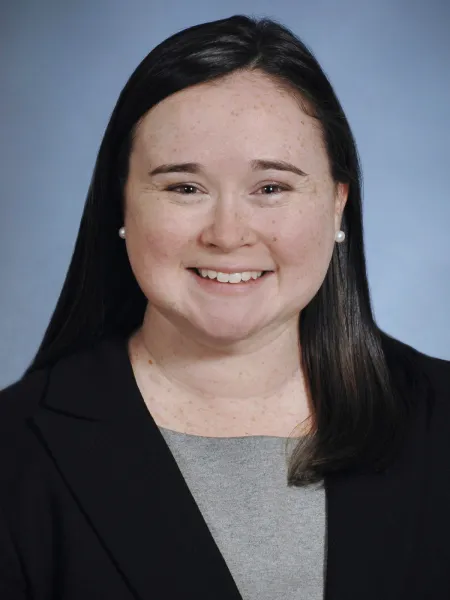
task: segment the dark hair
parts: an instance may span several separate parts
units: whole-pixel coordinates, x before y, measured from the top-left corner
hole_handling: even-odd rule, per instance
[[[398,356],[389,364],[388,355],[394,340],[378,328],[373,317],[367,280],[363,236],[360,168],[355,142],[348,122],[330,83],[312,53],[290,30],[273,20],[236,15],[229,18],[198,25],[176,33],[155,47],[135,70],[120,95],[102,140],[89,190],[73,255],[59,299],[37,354],[27,372],[53,364],[61,357],[91,345],[110,335],[128,336],[141,325],[147,302],[132,273],[124,245],[117,233],[123,222],[123,195],[134,134],[141,119],[154,105],[178,91],[200,83],[216,80],[239,70],[258,70],[291,92],[320,123],[334,181],[349,183],[349,194],[341,225],[346,235],[345,243],[336,245],[325,279],[316,296],[300,313],[301,359],[313,411],[314,431],[296,444],[289,463],[288,485],[301,485],[322,480],[325,474],[360,467],[384,468],[393,456],[400,440],[407,413],[407,406],[394,377]]]

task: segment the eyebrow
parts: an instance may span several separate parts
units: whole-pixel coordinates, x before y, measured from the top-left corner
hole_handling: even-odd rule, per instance
[[[252,171],[270,170],[289,171],[303,177],[307,175],[306,173],[291,163],[284,161],[275,160],[255,159],[250,164]],[[172,173],[189,173],[198,174],[202,172],[203,168],[201,164],[192,162],[186,163],[178,163],[164,164],[157,167],[150,172],[150,176],[154,176],[159,174]]]

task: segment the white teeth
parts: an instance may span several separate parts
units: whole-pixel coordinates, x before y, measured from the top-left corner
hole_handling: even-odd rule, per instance
[[[263,271],[256,271],[237,273],[229,273],[217,272],[212,270],[202,269],[197,269],[203,278],[217,279],[219,282],[228,283],[239,283],[242,281],[246,282],[252,279],[257,279],[262,275]]]

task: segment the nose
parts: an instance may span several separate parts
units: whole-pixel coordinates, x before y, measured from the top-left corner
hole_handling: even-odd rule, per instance
[[[203,244],[210,247],[213,246],[229,252],[242,246],[251,245],[256,242],[257,237],[251,226],[251,216],[248,210],[237,205],[243,201],[238,199],[230,203],[219,200],[213,208],[210,219],[207,225],[203,230],[201,236],[201,240]]]

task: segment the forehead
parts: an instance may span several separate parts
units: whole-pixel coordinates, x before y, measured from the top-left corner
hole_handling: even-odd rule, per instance
[[[190,160],[222,155],[225,159],[231,152],[235,157],[249,155],[253,158],[260,155],[291,159],[302,154],[324,154],[321,130],[318,121],[303,110],[299,98],[263,74],[256,72],[240,72],[215,81],[189,87],[166,98],[150,110],[142,120],[137,130],[136,147],[149,156],[160,158],[184,158]]]

